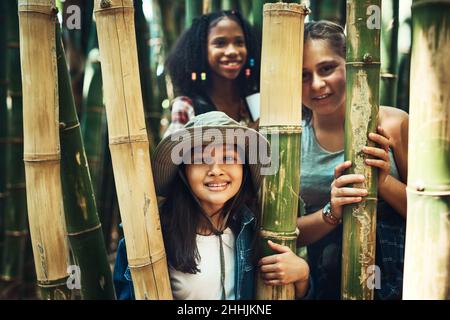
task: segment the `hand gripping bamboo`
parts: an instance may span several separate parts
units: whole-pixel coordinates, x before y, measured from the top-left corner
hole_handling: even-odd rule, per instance
[[[301,131],[301,103],[304,19],[309,12],[304,5],[287,3],[264,4],[261,82],[261,108],[260,131],[265,135],[271,143],[272,157],[272,167],[279,159],[279,170],[265,177],[261,191],[262,215],[260,244],[262,255],[267,256],[275,253],[268,246],[267,241],[270,240],[289,247],[296,252],[296,226],[298,206],[298,197],[300,185],[300,153]],[[256,299],[268,300],[295,299],[294,285],[278,286],[266,286],[259,275],[257,276]]]
[[[342,278],[341,293],[342,299],[357,300],[373,300],[375,272],[375,253],[378,175],[376,169],[365,164],[366,157],[361,151],[364,146],[375,146],[368,138],[368,134],[376,131],[378,119],[379,101],[380,66],[380,29],[371,25],[367,14],[369,6],[379,8],[374,12],[381,12],[381,0],[364,1],[347,0],[347,25],[348,35],[347,39],[346,90],[345,147],[345,160],[353,161],[349,173],[365,175],[366,183],[353,185],[357,188],[364,188],[368,189],[368,195],[361,203],[345,206],[343,216],[342,271]],[[381,19],[381,15],[373,19]]]
[[[96,18],[101,62],[108,127],[110,148],[121,216],[124,229],[128,260],[133,280],[136,299],[172,299],[165,250],[161,230],[156,196],[153,181],[141,91],[139,76],[135,31],[133,0],[96,0],[94,10]]]
[[[20,35],[20,46],[23,92],[27,93],[23,95],[24,149],[28,213],[31,237],[38,284],[44,298],[57,299],[64,299],[68,298],[66,283],[68,262],[68,250],[65,229],[60,174],[59,118],[58,113],[58,95],[55,38],[56,7],[54,1],[48,0],[18,0]]]

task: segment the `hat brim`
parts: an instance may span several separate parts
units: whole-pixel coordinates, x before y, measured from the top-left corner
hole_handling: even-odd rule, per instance
[[[245,138],[239,141],[238,145],[245,148],[245,156],[244,163],[248,165],[255,192],[258,192],[262,182],[261,169],[267,165],[260,162],[260,152],[266,152],[265,156],[270,155],[270,145],[266,138],[254,129],[237,126],[225,125],[227,126],[208,126],[185,128],[177,131],[163,139],[158,145],[152,157],[152,167],[156,192],[158,196],[166,197],[169,193],[169,190],[173,180],[177,174],[178,166],[183,163],[182,160],[186,152],[191,150],[194,146],[222,143],[229,143],[236,144],[236,139],[231,139],[230,135],[234,132],[235,137]],[[222,140],[216,138],[221,136]]]

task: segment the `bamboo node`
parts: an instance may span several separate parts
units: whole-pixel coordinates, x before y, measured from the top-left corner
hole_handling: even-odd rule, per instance
[[[297,238],[297,230],[296,230],[293,232],[289,232],[282,234],[276,232],[265,230],[260,230],[260,236],[267,239],[267,238],[280,241],[289,241],[296,240]]]
[[[423,181],[420,180],[416,182],[416,191],[420,192],[424,192],[425,190],[425,185]]]
[[[101,0],[100,5],[100,7],[104,9],[104,8],[108,8],[111,7],[111,2],[108,0]]]
[[[371,54],[367,53],[365,55],[364,53],[363,60],[366,63],[371,63],[373,62],[373,58]]]

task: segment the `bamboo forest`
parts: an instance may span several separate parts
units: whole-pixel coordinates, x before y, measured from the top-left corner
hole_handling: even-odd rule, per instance
[[[0,300],[450,300],[450,53],[450,2],[446,0],[308,0],[286,1],[248,0],[1,0],[0,13]]]

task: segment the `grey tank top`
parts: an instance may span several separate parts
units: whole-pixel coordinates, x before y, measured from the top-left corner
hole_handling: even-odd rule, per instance
[[[303,129],[301,143],[301,177],[300,181],[301,185],[300,194],[305,204],[305,208],[306,214],[314,212],[324,207],[326,203],[330,201],[331,184],[334,179],[334,170],[336,166],[344,162],[344,150],[336,152],[330,152],[321,147],[316,138],[314,130],[310,124],[303,120],[302,125]],[[399,174],[393,156],[391,148],[389,151],[390,163],[390,175],[399,180]]]

